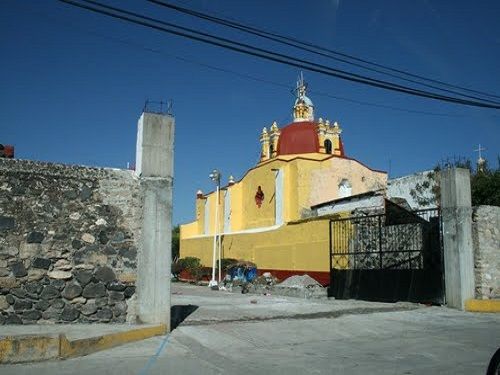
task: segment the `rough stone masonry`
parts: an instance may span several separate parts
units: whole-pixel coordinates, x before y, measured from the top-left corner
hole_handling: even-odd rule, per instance
[[[500,299],[500,207],[494,206],[478,206],[473,208],[473,219],[472,228],[474,252],[475,274],[475,287],[476,298],[483,299]]]
[[[29,324],[47,322],[122,322],[135,320],[135,287],[138,244],[141,228],[142,203],[139,180],[132,171],[83,167],[20,160],[0,159],[0,324]]]

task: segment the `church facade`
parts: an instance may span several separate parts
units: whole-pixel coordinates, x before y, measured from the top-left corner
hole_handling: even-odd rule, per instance
[[[307,86],[301,77],[297,83],[296,98],[293,108],[293,122],[281,128],[274,122],[268,129],[264,128],[260,136],[261,157],[257,165],[248,170],[239,181],[230,178],[228,184],[217,191],[205,194],[199,191],[196,198],[196,220],[181,226],[180,257],[194,256],[201,259],[204,266],[211,267],[215,234],[220,235],[220,245],[221,257],[250,261],[256,264],[260,273],[268,271],[281,279],[294,274],[307,273],[325,285],[329,283],[329,217],[314,217],[310,208],[320,204],[373,191],[385,190],[387,183],[387,173],[372,169],[345,154],[341,136],[342,131],[339,123],[315,118],[313,104],[306,94]]]

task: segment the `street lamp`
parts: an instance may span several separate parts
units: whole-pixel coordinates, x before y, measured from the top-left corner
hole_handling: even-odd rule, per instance
[[[218,223],[218,216],[219,200],[220,182],[221,174],[216,168],[209,174],[209,178],[216,183],[216,195],[215,218],[214,236],[213,243],[213,252],[212,273],[212,277],[209,283],[209,287],[213,287],[219,285],[215,279],[216,256],[217,250]],[[220,252],[220,246],[219,249],[219,282],[220,280],[220,274],[221,270],[220,269],[221,265]]]

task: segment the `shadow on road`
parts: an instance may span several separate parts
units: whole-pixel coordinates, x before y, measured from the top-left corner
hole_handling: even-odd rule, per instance
[[[176,328],[191,314],[198,309],[198,306],[189,304],[190,305],[177,305],[171,306],[171,330],[175,329]]]

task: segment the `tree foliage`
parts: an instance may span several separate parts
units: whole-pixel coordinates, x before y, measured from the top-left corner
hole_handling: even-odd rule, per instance
[[[471,198],[473,206],[482,205],[487,205],[500,206],[500,166],[495,169],[490,169],[485,161],[482,170],[474,169],[470,160],[461,160],[449,163],[443,166],[439,165],[426,175],[426,179],[422,182],[415,185],[415,188],[410,191],[411,195],[422,208],[434,204],[439,205],[440,201],[440,184],[441,170],[449,168],[464,168],[469,170],[471,175]]]
[[[177,225],[173,227],[172,232],[171,250],[172,256],[172,260],[178,259],[180,255],[180,227],[181,226]]]

